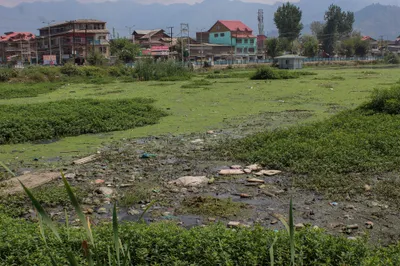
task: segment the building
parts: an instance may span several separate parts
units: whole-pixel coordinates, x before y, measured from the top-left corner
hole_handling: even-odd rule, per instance
[[[40,34],[37,39],[39,59],[45,64],[54,63],[62,63],[73,58],[77,64],[82,64],[90,53],[98,52],[105,56],[103,57],[110,58],[110,46],[108,38],[109,32],[106,27],[106,22],[92,19],[78,19],[49,25],[39,29]]]
[[[221,45],[230,46],[232,51],[231,52],[232,59],[255,60],[257,55],[257,37],[253,35],[253,30],[240,21],[232,20],[218,20],[209,30],[209,44],[217,44]]]
[[[36,49],[35,34],[28,32],[6,32],[4,36],[0,36],[0,63],[6,63],[4,62],[14,61],[29,62],[31,63],[36,60]]]
[[[206,61],[210,62],[217,61],[221,60],[226,61],[230,60],[232,56],[231,52],[232,50],[230,45],[211,44],[209,43],[201,43],[199,44],[191,44],[190,47],[190,59],[196,61]]]
[[[142,55],[150,55],[154,57],[168,57],[170,53],[170,48],[177,42],[167,34],[166,34],[164,30],[160,29],[156,29],[154,30],[135,30],[132,35],[132,42],[138,44],[142,49]]]
[[[282,69],[302,69],[304,60],[306,57],[295,55],[282,55],[284,56],[275,57],[276,60],[278,60],[279,68]]]

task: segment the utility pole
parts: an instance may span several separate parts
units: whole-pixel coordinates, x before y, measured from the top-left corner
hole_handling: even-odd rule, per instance
[[[167,29],[170,29],[170,45],[172,48],[173,40],[173,28],[175,27],[169,26],[171,27],[167,27]]]
[[[69,21],[72,23],[73,33],[72,48],[72,50],[74,62],[75,65],[76,59],[75,44],[75,21]]]
[[[381,35],[380,34],[381,44],[381,55],[383,58],[384,54],[384,46],[383,48],[384,44],[383,37],[385,36]]]
[[[85,63],[87,63],[88,46],[87,35],[87,22],[85,25]],[[94,38],[93,41],[94,43]]]
[[[184,63],[184,41],[183,43],[184,37],[184,32],[188,33],[187,34],[188,49],[190,49],[189,38],[189,24],[185,23],[181,23],[181,32],[182,48],[181,46],[182,54],[182,63]],[[190,56],[190,50],[188,53],[188,59]]]
[[[134,25],[132,26],[125,26],[129,31],[129,35],[131,38],[132,33],[132,29],[136,26]]]

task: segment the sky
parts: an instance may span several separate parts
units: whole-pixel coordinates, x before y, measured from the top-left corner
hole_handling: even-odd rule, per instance
[[[182,3],[194,4],[203,1],[201,0],[131,0],[140,3],[148,4],[155,3],[165,4]],[[4,6],[11,7],[15,6],[21,3],[28,2],[33,2],[42,1],[44,2],[57,1],[59,0],[0,0],[0,5]],[[276,2],[281,2],[285,1],[286,2],[288,0],[242,0],[240,1],[247,2],[261,3],[268,4],[272,4]],[[80,2],[86,3],[93,2],[103,2],[108,0],[77,0]],[[290,0],[288,1],[295,2],[297,1],[296,0]],[[111,0],[114,1],[118,1],[116,0]]]

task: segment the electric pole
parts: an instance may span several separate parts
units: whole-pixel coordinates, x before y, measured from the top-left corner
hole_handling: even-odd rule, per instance
[[[127,28],[129,32],[129,36],[131,37],[132,33],[132,29],[136,26],[134,25],[132,26],[125,26],[125,28]]]
[[[56,20],[53,20],[49,21],[43,21],[41,22],[48,25],[48,41],[49,47],[50,57],[52,54],[51,38],[51,26],[50,28],[51,23],[54,23],[55,21]]]
[[[170,45],[172,48],[173,42],[173,28],[175,27],[169,26],[171,27],[167,27],[167,29],[170,29]]]
[[[187,37],[187,42],[188,48],[190,51],[189,36],[189,24],[185,23],[181,23],[181,40],[182,48],[181,46],[182,52],[182,63],[184,63],[184,41],[183,43],[184,37],[186,37]],[[190,55],[190,54],[189,50],[188,53],[188,59]],[[184,33],[187,33],[187,35],[185,36],[184,35]]]

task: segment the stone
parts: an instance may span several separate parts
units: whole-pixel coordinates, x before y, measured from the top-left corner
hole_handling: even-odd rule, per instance
[[[305,225],[303,223],[299,223],[295,225],[295,229],[298,231],[299,231],[305,228]]]
[[[262,167],[260,165],[256,164],[251,164],[253,165],[246,166],[246,168],[251,170],[252,171],[257,171],[262,169]]]
[[[240,222],[232,221],[230,221],[227,226],[230,228],[236,228],[240,226],[242,224]]]
[[[247,174],[249,174],[253,171],[251,170],[246,168],[247,169],[242,170]]]
[[[185,176],[180,178],[169,182],[169,184],[173,184],[178,186],[189,187],[199,187],[208,184],[209,180],[206,176]]]
[[[133,184],[121,184],[120,187],[122,188],[131,187],[135,185]]]
[[[95,179],[95,184],[101,184],[105,183],[105,181],[101,179],[97,179],[96,181]]]
[[[364,187],[365,191],[368,192],[372,190],[372,187],[370,185],[366,184]]]
[[[216,218],[210,218],[212,217],[208,218],[208,221],[211,222],[216,222]]]
[[[320,228],[316,225],[314,226],[313,227],[314,230],[319,230]]]
[[[107,213],[107,209],[103,207],[101,209],[100,207],[97,211],[98,214],[106,214]]]
[[[270,224],[273,225],[278,223],[278,220],[272,220]]]
[[[240,194],[240,198],[251,198],[252,196],[248,194],[242,193],[244,194]]]
[[[215,133],[213,130],[210,130],[206,132],[207,134],[211,135]]]
[[[244,171],[239,169],[222,169],[224,170],[220,170],[219,173],[221,175],[243,175],[244,173]]]
[[[256,173],[255,174],[255,175],[260,176],[264,175],[268,176],[272,176],[282,173],[281,171],[277,170],[262,170]]]
[[[98,193],[103,195],[107,197],[111,196],[114,192],[115,191],[111,188],[107,187],[101,187],[97,189],[96,192],[98,192]]]
[[[165,212],[161,215],[164,216],[172,216],[172,213],[170,212]]]
[[[260,179],[255,178],[254,178],[247,179],[248,182],[253,183],[265,183],[265,181]]]
[[[133,209],[129,209],[127,213],[130,215],[134,216],[135,215],[139,215],[140,213],[140,211],[136,210],[132,208]]]
[[[242,168],[242,166],[238,165],[233,165],[229,168],[237,170],[241,170]]]
[[[93,209],[89,208],[86,210],[87,214],[91,214],[95,211]]]
[[[358,239],[355,237],[348,237],[347,239],[352,241],[356,241]]]
[[[367,221],[365,224],[367,229],[373,229],[374,223],[371,221]]]
[[[198,144],[203,143],[203,140],[201,139],[197,139],[190,142],[193,144]]]
[[[346,228],[348,229],[355,230],[353,229],[358,229],[359,228],[358,224],[354,224],[352,225],[347,225]]]
[[[65,174],[64,177],[67,179],[74,179],[76,176],[76,174],[72,173],[67,173],[69,174]]]

